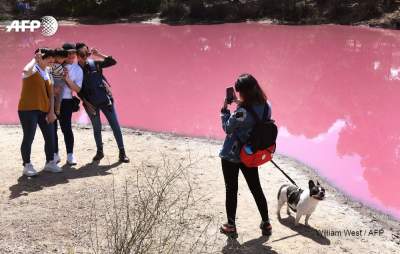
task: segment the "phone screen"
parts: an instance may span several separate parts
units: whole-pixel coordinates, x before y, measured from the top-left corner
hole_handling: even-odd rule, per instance
[[[234,89],[233,87],[228,87],[226,90],[226,99],[229,105],[231,103],[235,100],[236,97],[235,94]]]

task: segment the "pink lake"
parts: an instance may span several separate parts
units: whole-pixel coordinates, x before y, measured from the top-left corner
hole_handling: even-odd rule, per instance
[[[18,123],[17,106],[21,84],[21,69],[31,57],[35,48],[42,46],[58,47],[65,41],[83,41],[116,58],[119,64],[105,72],[113,87],[122,126],[194,136],[223,139],[224,135],[220,126],[219,110],[224,97],[225,89],[240,73],[251,72],[260,82],[266,91],[273,106],[273,116],[279,126],[278,152],[299,160],[316,169],[319,174],[352,197],[395,217],[400,219],[400,196],[396,190],[400,177],[400,74],[400,32],[390,30],[335,26],[279,26],[243,23],[239,24],[177,26],[139,24],[130,24],[62,26],[54,37],[46,38],[37,33],[10,33],[0,32],[0,123]],[[86,113],[80,112],[75,115],[75,120],[82,123],[88,123]]]

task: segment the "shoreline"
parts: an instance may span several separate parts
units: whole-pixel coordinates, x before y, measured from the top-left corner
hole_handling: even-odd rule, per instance
[[[311,179],[317,180],[325,186],[329,186],[329,188],[335,192],[335,198],[338,198],[342,202],[347,204],[358,211],[365,216],[373,218],[371,222],[376,221],[384,225],[388,229],[396,229],[400,232],[400,218],[398,219],[391,215],[372,207],[370,207],[360,201],[354,199],[342,191],[327,179],[319,175],[316,170],[310,167],[303,162],[285,155],[275,154],[274,158],[275,158],[291,161],[300,166],[300,171]],[[178,139],[190,139],[194,141],[222,146],[223,140],[213,139],[215,138],[197,137],[192,137],[173,133],[159,132],[141,129],[122,127],[123,134],[126,133],[142,133],[153,135],[163,139],[173,138]],[[74,125],[74,128],[91,129],[91,125]],[[110,125],[104,125],[102,130],[111,131]],[[288,180],[282,174],[282,179],[286,181]],[[214,156],[218,157],[218,153]]]
[[[57,19],[59,25],[62,26],[91,25],[101,25],[124,24],[142,24],[159,25],[176,26],[199,25],[203,25],[205,26],[210,25],[231,24],[246,23],[263,24],[281,26],[295,26],[299,27],[304,26],[320,26],[331,25],[353,27],[364,27],[374,29],[380,29],[398,31],[399,27],[376,23],[372,21],[365,21],[346,24],[327,22],[304,23],[286,22],[281,20],[265,18],[255,19],[231,20],[227,21],[223,20],[211,20],[197,21],[193,20],[171,21],[166,20],[157,15],[149,15],[142,19],[142,16],[107,20],[100,20],[97,18],[76,18],[66,17]],[[14,19],[8,19],[0,20],[0,28],[9,25]]]
[[[91,248],[87,230],[91,228],[92,201],[97,199],[96,212],[101,216],[108,213],[105,196],[116,188],[115,196],[122,199],[126,183],[134,189],[138,184],[136,179],[143,179],[145,185],[148,174],[155,171],[162,175],[177,167],[185,167],[185,172],[181,177],[190,181],[173,189],[179,193],[186,195],[184,191],[189,186],[193,193],[193,200],[198,200],[187,214],[195,225],[207,217],[211,225],[201,238],[214,250],[212,252],[252,254],[257,253],[292,253],[295,248],[297,253],[303,252],[336,253],[376,253],[377,249],[384,253],[396,254],[400,244],[400,227],[399,222],[349,199],[316,174],[314,170],[299,162],[282,155],[276,155],[274,159],[302,188],[310,179],[317,180],[326,188],[327,198],[318,205],[310,220],[310,227],[304,226],[304,217],[297,228],[293,226],[294,218],[281,211],[282,219],[277,218],[276,192],[282,184],[288,182],[284,176],[269,163],[262,166],[259,172],[261,183],[268,203],[268,207],[273,233],[270,238],[260,238],[260,232],[258,228],[260,218],[253,198],[243,177],[239,175],[237,223],[239,235],[238,241],[232,245],[224,235],[218,233],[217,229],[225,220],[225,191],[218,153],[222,141],[218,140],[165,133],[144,131],[134,128],[123,128],[125,148],[132,163],[117,163],[118,150],[109,125],[104,125],[103,132],[105,157],[99,164],[90,162],[96,150],[90,125],[74,125],[75,143],[75,155],[78,160],[78,165],[70,167],[64,165],[65,151],[62,142],[60,148],[60,154],[64,171],[60,174],[53,174],[40,171],[38,177],[30,178],[21,176],[19,147],[22,135],[21,127],[15,125],[0,125],[0,137],[7,142],[0,143],[0,158],[7,158],[0,167],[3,173],[0,183],[0,229],[0,253],[86,253]],[[32,162],[39,171],[44,161],[43,142],[39,130],[32,147]],[[182,240],[190,241],[190,237]],[[163,170],[162,165],[168,165]],[[136,192],[131,192],[134,198]],[[70,252],[74,249],[80,251]]]
[[[400,235],[400,219],[396,219],[395,217],[376,208],[367,205],[355,199],[342,191],[333,183],[324,177],[320,176],[317,171],[303,162],[286,155],[275,154],[274,158],[276,159],[289,161],[299,165],[299,170],[310,179],[318,180],[324,187],[328,187],[328,190],[331,194],[334,193],[334,198],[337,198],[340,202],[348,205],[365,216],[371,218],[371,223],[380,223],[387,229],[397,229]],[[222,145],[223,140],[213,139],[215,138],[199,137],[194,137],[183,135],[176,133],[160,132],[143,129],[126,127],[121,127],[123,134],[134,135],[149,135],[154,136],[163,140],[173,139],[184,140],[189,140],[207,144]],[[89,125],[73,123],[73,130],[90,130],[93,128]],[[0,124],[0,130],[3,128],[20,128],[19,124]],[[109,125],[103,125],[102,131],[111,132],[111,129]],[[282,179],[286,181],[287,179],[282,174]],[[218,157],[217,153],[215,156]]]

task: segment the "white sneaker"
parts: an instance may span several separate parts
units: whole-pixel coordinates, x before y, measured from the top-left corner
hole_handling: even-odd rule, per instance
[[[37,175],[37,171],[36,171],[31,163],[26,163],[28,164],[25,164],[23,171],[23,175],[30,177],[35,176]]]
[[[77,165],[77,162],[74,155],[72,153],[68,153],[67,156],[67,164],[70,165]]]
[[[58,173],[62,172],[62,168],[60,168],[54,160],[49,162],[45,165],[45,166],[43,170],[46,171],[54,173]]]
[[[54,153],[54,160],[57,164],[61,162],[61,160],[58,154],[59,153]]]

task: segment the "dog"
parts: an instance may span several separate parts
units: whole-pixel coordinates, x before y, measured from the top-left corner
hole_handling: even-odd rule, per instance
[[[318,181],[316,185],[311,179],[308,183],[309,187],[307,190],[303,190],[298,187],[294,185],[285,184],[281,186],[278,192],[278,207],[277,214],[279,219],[281,219],[280,212],[283,205],[287,202],[287,214],[290,215],[290,210],[296,212],[295,225],[298,226],[301,216],[305,215],[305,225],[309,226],[308,222],[311,215],[314,211],[319,202],[325,199],[325,190]]]

